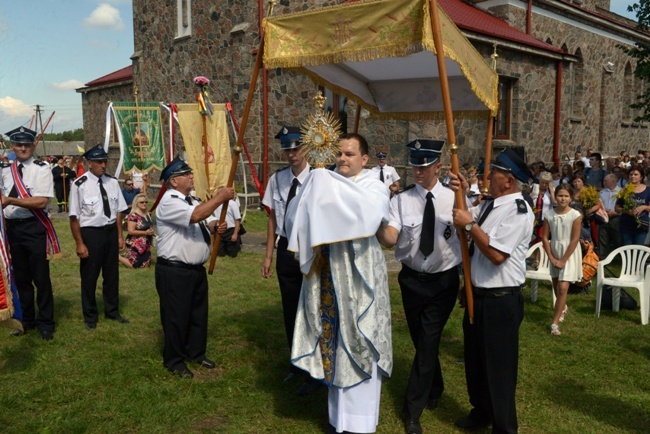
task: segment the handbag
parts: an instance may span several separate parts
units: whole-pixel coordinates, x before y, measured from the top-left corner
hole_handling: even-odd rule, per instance
[[[596,223],[600,225],[605,224],[609,222],[609,217],[607,213],[604,208],[601,207],[593,214],[594,220]]]

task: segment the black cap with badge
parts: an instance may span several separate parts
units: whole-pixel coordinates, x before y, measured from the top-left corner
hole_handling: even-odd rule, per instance
[[[12,143],[28,144],[32,144],[35,142],[35,138],[37,134],[36,132],[30,129],[21,126],[10,131],[5,133],[9,138]]]
[[[99,161],[108,159],[108,155],[101,144],[97,144],[97,145],[85,152],[82,156],[88,161]]]
[[[282,150],[288,150],[297,148],[302,146],[301,139],[302,134],[301,133],[300,128],[291,126],[283,126],[282,128],[275,137],[275,138],[280,140],[280,146]]]
[[[491,164],[491,168],[495,168],[512,173],[515,178],[524,183],[527,183],[533,176],[527,164],[519,157],[515,151],[508,147],[506,147],[496,158],[496,160]]]
[[[166,181],[175,176],[181,175],[187,173],[192,172],[191,167],[187,165],[187,163],[178,156],[176,156],[161,172],[160,181]]]
[[[417,166],[421,167],[428,166],[439,160],[445,141],[437,140],[419,139],[414,141],[413,141],[406,145],[410,150],[410,156],[409,161],[412,166]]]

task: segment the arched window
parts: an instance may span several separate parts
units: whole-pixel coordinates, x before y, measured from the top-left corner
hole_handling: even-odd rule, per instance
[[[512,94],[514,83],[513,79],[506,77],[499,77],[498,89],[499,107],[497,114],[494,120],[493,134],[493,138],[500,139],[510,139],[511,135],[510,127],[511,125],[512,103]]]
[[[630,106],[635,102],[634,87],[634,75],[633,70],[631,64],[627,61],[624,72],[623,89],[623,101],[622,120],[625,122],[631,122],[635,119],[634,110]]]
[[[586,87],[584,61],[580,48],[578,48],[575,53],[575,57],[579,60],[572,64],[571,71],[572,92],[571,93],[571,115],[573,118],[582,119],[584,116],[583,110],[585,98]]]

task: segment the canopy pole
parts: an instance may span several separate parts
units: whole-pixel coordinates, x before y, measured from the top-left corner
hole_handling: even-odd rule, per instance
[[[259,35],[260,37],[260,42],[250,84],[239,133],[236,144],[233,150],[233,156],[227,186],[228,188],[233,186],[237,167],[247,126],[250,111],[255,92],[259,72],[262,66],[264,50],[264,28],[261,26]],[[214,270],[216,259],[221,241],[221,235],[217,231],[212,247],[208,274],[212,275]],[[224,203],[218,223],[221,225],[225,220],[228,209],[228,203]],[[269,11],[268,16],[271,16],[276,0],[269,0]]]
[[[431,27],[434,44],[436,51],[436,56],[438,67],[448,140],[450,144],[451,160],[451,169],[454,174],[459,175],[459,165],[457,153],[459,148],[456,143],[453,115],[451,105],[450,92],[444,54],[444,48],[441,35],[437,1],[435,0],[429,0],[430,5]],[[463,231],[459,231],[464,275],[464,282],[466,297],[466,306],[468,313],[470,324],[474,324],[474,311],[473,294],[471,282],[470,263],[467,234]],[[455,193],[456,206],[463,211],[467,209],[463,192],[461,187]]]
[[[488,195],[490,180],[489,182],[490,164],[492,157],[492,153],[493,147],[492,143],[493,137],[493,130],[495,121],[495,117],[489,111],[488,116],[488,122],[486,136],[486,145],[484,161],[483,188],[480,192],[484,195]],[[496,73],[497,65],[497,61],[499,57],[497,50],[497,43],[493,43],[493,54],[491,55],[492,63],[492,68]]]

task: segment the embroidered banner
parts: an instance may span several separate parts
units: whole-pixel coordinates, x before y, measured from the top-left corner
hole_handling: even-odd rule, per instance
[[[285,15],[276,16],[265,20],[264,64],[266,68],[293,68],[333,91],[347,96],[380,117],[415,119],[435,119],[443,116],[443,105],[431,21],[430,0],[362,0]],[[438,4],[438,13],[454,114],[458,118],[486,119],[488,111],[495,115],[498,107],[498,75],[463,35]]]
[[[217,187],[227,185],[232,159],[226,119],[226,104],[212,104],[213,115],[202,115],[198,110],[196,102],[191,104],[177,104],[179,125],[187,156],[187,163],[193,170],[196,196],[203,200],[207,200],[215,192]],[[205,117],[208,148],[207,159],[208,171],[206,175],[206,159],[202,144],[203,132],[203,117]]]
[[[4,218],[0,218],[0,327],[5,327],[18,329],[21,333],[23,331],[22,320],[22,313],[16,287],[11,276],[11,266],[8,246],[6,240],[6,229],[4,223]]]
[[[130,173],[135,169],[142,171],[149,171],[153,169],[162,170],[165,166],[163,140],[160,108],[158,103],[152,102],[139,103],[137,111],[135,103],[127,102],[112,102],[116,124],[119,131],[118,135],[123,151],[123,165],[125,173]]]

